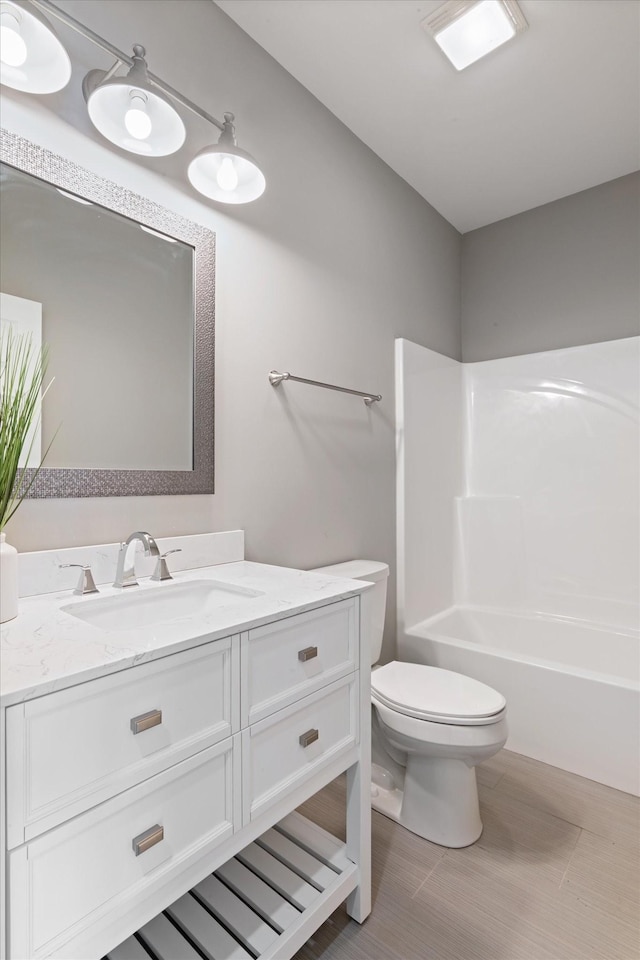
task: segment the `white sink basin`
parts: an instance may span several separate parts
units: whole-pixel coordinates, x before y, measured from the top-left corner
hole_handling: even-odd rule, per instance
[[[132,587],[124,589],[118,595],[68,604],[60,608],[63,612],[104,630],[127,630],[142,628],[192,616],[203,616],[218,608],[263,595],[261,591],[213,580],[194,580],[181,583],[163,584],[140,588]]]

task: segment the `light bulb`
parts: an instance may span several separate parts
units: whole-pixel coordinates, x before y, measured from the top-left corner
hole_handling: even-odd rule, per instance
[[[217,173],[216,178],[219,187],[223,190],[230,192],[236,189],[238,185],[238,175],[236,171],[231,157],[225,157],[222,161]]]
[[[20,21],[13,13],[4,10],[0,16],[0,58],[6,66],[17,67],[22,66],[27,58],[27,46],[20,32]]]
[[[142,95],[138,94],[132,93],[130,100],[130,105],[124,117],[124,124],[129,134],[136,139],[141,140],[148,138],[152,130],[152,123],[146,108],[146,100]]]

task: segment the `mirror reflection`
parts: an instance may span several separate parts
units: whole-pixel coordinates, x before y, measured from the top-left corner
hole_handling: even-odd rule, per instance
[[[194,247],[3,163],[0,176],[2,211],[0,240],[1,318],[18,330],[31,329],[34,338],[50,345],[49,376],[56,379],[43,404],[41,442],[44,451],[54,431],[59,430],[46,460],[47,469],[190,471],[194,468]]]

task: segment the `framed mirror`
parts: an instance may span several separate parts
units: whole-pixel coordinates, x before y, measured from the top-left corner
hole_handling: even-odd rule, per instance
[[[1,321],[17,331],[29,330],[34,340],[49,345],[48,381],[54,379],[42,405],[39,445],[34,462],[54,438],[44,465],[31,489],[30,497],[81,497],[214,493],[214,355],[215,233],[14,134],[3,130],[0,160],[1,235],[0,239]]]

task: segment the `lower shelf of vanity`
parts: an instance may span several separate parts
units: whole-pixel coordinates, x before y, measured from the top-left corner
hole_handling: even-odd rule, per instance
[[[293,812],[235,856],[109,953],[105,960],[211,960],[283,960],[293,955],[320,925],[358,885],[358,867],[346,857],[346,845],[299,814]]]

